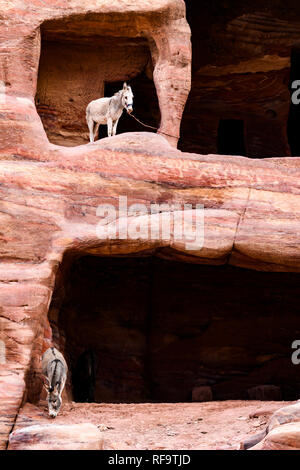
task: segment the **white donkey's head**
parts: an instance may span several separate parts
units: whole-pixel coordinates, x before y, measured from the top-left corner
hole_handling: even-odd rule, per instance
[[[57,384],[53,387],[49,384],[49,380],[48,383],[44,385],[47,392],[47,400],[48,404],[49,416],[54,419],[57,415],[61,407],[62,402],[61,395],[59,391],[59,384]]]
[[[134,97],[131,87],[125,82],[124,81],[122,92],[122,102],[123,106],[129,114],[133,111],[133,95]]]

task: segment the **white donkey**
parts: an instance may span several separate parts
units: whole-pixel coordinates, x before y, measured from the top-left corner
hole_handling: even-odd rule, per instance
[[[131,87],[124,82],[122,91],[121,89],[111,97],[106,97],[91,101],[86,108],[86,118],[90,134],[90,143],[95,141],[98,131],[100,124],[107,124],[108,136],[116,135],[116,133],[118,122],[122,114],[124,107],[129,114],[133,111],[133,95]]]
[[[55,348],[51,347],[44,352],[42,359],[42,372],[47,382],[45,386],[47,393],[48,408],[50,417],[55,418],[59,412],[62,402],[61,395],[66,381],[68,369],[66,362],[62,354]]]

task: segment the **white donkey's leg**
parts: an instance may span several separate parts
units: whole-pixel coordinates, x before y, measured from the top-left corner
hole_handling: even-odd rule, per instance
[[[94,135],[93,131],[94,127],[94,122],[92,118],[90,117],[87,118],[88,129],[89,127],[90,138],[90,142],[94,142]]]
[[[94,141],[97,140],[98,140],[98,132],[100,124],[101,123],[96,123],[96,125],[94,131]]]
[[[113,136],[117,135],[116,134],[118,122],[118,120],[116,120],[115,122],[114,120],[113,127]]]
[[[113,122],[111,118],[108,118],[107,120],[108,136],[108,137],[112,136],[112,128]]]

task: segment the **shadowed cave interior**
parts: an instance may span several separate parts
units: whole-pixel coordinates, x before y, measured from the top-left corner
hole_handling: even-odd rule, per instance
[[[55,345],[64,352],[70,371],[67,391],[74,401],[85,402],[187,402],[192,400],[193,390],[203,386],[211,387],[212,400],[237,399],[292,400],[298,398],[300,390],[300,375],[297,367],[291,363],[292,342],[300,336],[298,309],[299,274],[258,272],[229,266],[206,266],[166,260],[154,257],[116,258],[85,255],[77,258],[65,258],[57,275],[57,282],[49,312],[49,318]]]
[[[221,119],[219,123],[218,132],[218,153],[225,155],[245,155],[244,130],[244,123],[242,120],[232,119]]]
[[[155,86],[153,82],[153,69],[151,57],[147,40],[143,38],[133,38],[105,36],[105,29],[102,36],[80,36],[80,32],[62,31],[50,22],[50,25],[42,27],[41,53],[39,67],[37,89],[35,103],[50,142],[61,146],[74,146],[89,143],[88,127],[86,121],[86,108],[90,101],[106,96],[111,96],[123,87],[123,80],[132,86],[134,96],[134,113],[141,120],[147,124],[158,128],[160,121],[160,111]],[[146,131],[144,127],[129,116],[124,111],[119,121],[117,133],[140,131]],[[99,138],[107,137],[107,126],[102,125],[99,130]]]

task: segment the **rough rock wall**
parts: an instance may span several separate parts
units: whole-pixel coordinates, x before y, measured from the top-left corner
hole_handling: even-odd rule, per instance
[[[273,160],[256,162],[240,157],[202,156],[183,154],[171,148],[161,136],[131,133],[118,136],[114,139],[73,149],[54,147],[42,153],[31,150],[27,159],[14,156],[12,160],[1,160],[1,222],[3,229],[1,252],[1,337],[6,349],[6,363],[1,366],[1,414],[8,419],[1,422],[1,431],[4,437],[3,444],[12,425],[12,418],[20,406],[25,388],[25,374],[32,360],[32,370],[38,371],[40,354],[51,340],[47,315],[55,280],[55,274],[65,252],[69,250],[96,255],[121,255],[142,252],[190,262],[217,264],[229,263],[240,266],[273,271],[299,271],[300,267],[298,242],[300,173],[296,166],[298,159]],[[175,241],[149,241],[134,239],[99,242],[96,231],[97,222],[96,209],[99,204],[110,202],[118,207],[118,194],[128,195],[128,203],[141,202],[148,206],[152,202],[205,203],[205,239],[203,249],[197,252],[186,251],[184,243]]]
[[[175,149],[176,139],[171,139],[172,146],[161,136],[144,133],[126,134],[91,145],[68,148],[50,145],[34,104],[38,73],[40,38],[39,26],[47,20],[48,40],[52,31],[63,33],[68,27],[77,35],[86,25],[91,37],[98,27],[99,18],[108,27],[107,36],[117,25],[125,30],[131,18],[130,29],[136,37],[141,30],[148,41],[154,68],[154,77],[161,113],[161,131],[178,136],[181,115],[190,85],[190,53],[189,30],[184,17],[183,1],[122,1],[125,17],[114,17],[119,23],[108,22],[102,15],[120,11],[120,2],[95,0],[87,12],[79,1],[44,2],[43,6],[16,0],[4,4],[0,34],[1,40],[1,88],[0,92],[1,126],[0,162],[1,196],[0,331],[2,358],[0,362],[0,426],[1,446],[6,447],[7,438],[23,399],[28,372],[38,377],[40,353],[53,341],[47,316],[58,268],[66,252],[105,256],[143,253],[199,264],[229,264],[258,270],[300,272],[299,235],[300,214],[299,210],[300,176],[299,159],[276,159],[256,161],[245,158],[181,153]],[[95,210],[101,204],[109,202],[117,208],[119,194],[128,196],[128,203],[139,202],[149,207],[152,202],[205,204],[205,231],[204,248],[192,253],[186,250],[184,241],[169,240],[115,239],[103,242],[97,237],[96,226],[99,220]],[[168,218],[172,208],[160,216]],[[147,213],[139,222],[147,223]]]
[[[290,97],[291,93],[290,80],[299,79],[300,8],[297,0],[287,0],[242,2],[217,0],[213,2],[204,0],[201,5],[195,0],[187,0],[187,17],[192,29],[193,59],[192,87],[183,118],[180,147],[184,151],[202,153],[219,153],[234,154],[234,139],[243,138],[244,148],[237,153],[256,158],[299,155],[300,149],[294,142],[297,137],[298,110],[294,120],[292,113],[294,109]],[[222,143],[224,139],[219,125],[222,120],[239,120],[243,126],[239,134],[233,125],[227,129],[229,144],[223,149]],[[298,51],[293,65],[291,58],[295,49]],[[293,72],[294,65],[296,77]]]
[[[39,358],[42,351],[52,340],[47,315],[58,264],[73,235],[60,237],[61,230],[69,216],[79,223],[74,233],[81,231],[81,218],[84,213],[96,221],[94,201],[98,205],[101,201],[104,187],[98,178],[102,170],[97,170],[94,177],[95,162],[93,157],[81,190],[77,193],[81,170],[74,172],[75,153],[71,155],[71,166],[64,177],[55,163],[57,152],[65,151],[63,147],[56,147],[50,144],[35,106],[34,100],[37,88],[41,41],[40,26],[47,41],[70,41],[71,45],[75,43],[93,43],[103,35],[109,37],[116,36],[145,39],[150,50],[154,70],[153,75],[158,97],[161,115],[160,131],[173,135],[169,139],[174,147],[177,143],[182,113],[190,87],[190,30],[185,18],[185,8],[183,0],[127,1],[114,1],[95,0],[87,5],[78,0],[56,2],[48,0],[42,4],[15,0],[2,2],[2,15],[0,29],[0,92],[1,126],[0,157],[3,172],[1,178],[6,189],[1,195],[1,233],[0,338],[1,344],[0,413],[2,417],[0,425],[1,447],[5,447],[8,435],[24,396],[27,371],[39,371]],[[49,171],[43,182],[37,180],[50,152],[52,163],[45,163]],[[20,171],[26,180],[28,176],[35,188],[27,181],[19,182],[11,187],[9,181],[16,182]],[[113,183],[115,197],[120,188]],[[49,181],[56,175],[57,179],[54,185]],[[115,152],[108,151],[110,162]],[[65,196],[56,192],[60,186]],[[70,195],[72,200],[70,205],[65,203]],[[91,182],[93,187],[84,195]],[[11,178],[4,174],[12,170]],[[85,156],[79,158],[78,162],[86,160]],[[93,234],[87,235],[87,239],[94,238]],[[69,175],[73,180],[70,187]]]

